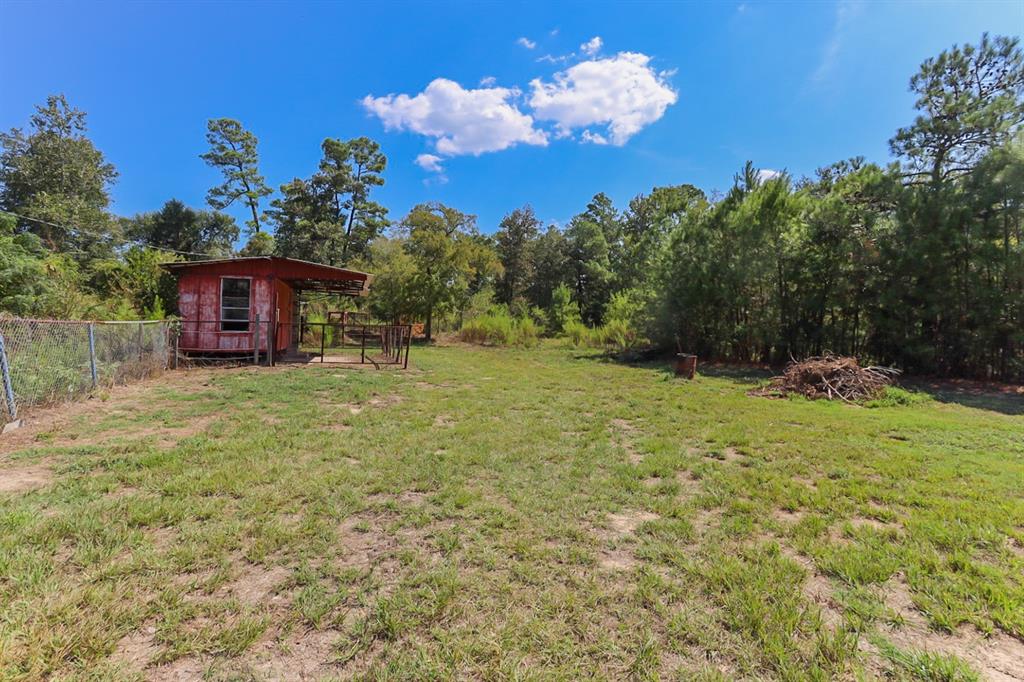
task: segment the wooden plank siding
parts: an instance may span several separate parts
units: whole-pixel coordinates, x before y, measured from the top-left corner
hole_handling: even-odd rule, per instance
[[[285,352],[293,342],[293,324],[300,290],[335,291],[348,295],[365,295],[372,278],[370,274],[279,257],[257,257],[167,264],[166,268],[178,275],[179,307],[182,329],[178,347],[185,352],[252,353],[254,349],[256,315],[260,318],[259,339],[259,352],[266,353],[273,338],[275,354]],[[244,278],[250,280],[248,330],[222,330],[221,289],[224,278]]]

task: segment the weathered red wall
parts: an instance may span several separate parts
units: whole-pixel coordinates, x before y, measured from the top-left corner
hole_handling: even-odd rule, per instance
[[[257,273],[235,272],[219,274],[207,274],[184,272],[179,279],[179,310],[182,320],[182,335],[178,345],[184,351],[245,351],[250,352],[254,349],[255,317],[258,313],[261,322],[259,326],[259,347],[261,352],[266,352],[268,345],[268,332],[275,290],[287,289],[289,298],[292,294],[289,286],[274,280],[269,276]],[[220,331],[220,289],[222,276],[239,277],[250,277],[252,281],[251,292],[250,331]],[[279,342],[275,345],[279,350],[288,346]]]
[[[266,353],[271,320],[277,319],[275,349],[279,352],[287,350],[293,337],[292,323],[295,293],[288,281],[315,280],[319,278],[337,279],[337,270],[327,266],[279,258],[254,258],[190,264],[179,270],[179,309],[182,319],[182,334],[178,347],[186,351],[223,352],[253,352],[255,339],[255,316],[259,314],[259,350]],[[220,282],[223,277],[246,277],[251,279],[250,330],[241,332],[220,331]],[[371,277],[365,273],[347,272],[342,279],[365,283]]]

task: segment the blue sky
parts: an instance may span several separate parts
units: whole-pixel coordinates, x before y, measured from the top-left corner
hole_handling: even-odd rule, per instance
[[[260,140],[261,168],[272,187],[315,171],[323,138],[368,135],[381,143],[389,161],[385,185],[376,195],[396,220],[418,201],[438,200],[478,215],[481,231],[492,232],[507,211],[530,202],[544,221],[564,223],[601,190],[620,206],[654,186],[689,182],[707,190],[726,189],[744,161],[800,175],[853,154],[886,163],[889,137],[914,117],[907,82],[922,60],[955,43],[976,42],[983,31],[1008,35],[1024,33],[1024,2],[931,2],[525,3],[34,3],[7,1],[0,4],[0,128],[20,127],[48,93],[62,92],[89,115],[90,136],[122,174],[113,190],[115,212],[126,214],[155,209],[172,196],[198,207],[219,176],[197,157],[205,150],[205,121],[219,116],[239,118]]]

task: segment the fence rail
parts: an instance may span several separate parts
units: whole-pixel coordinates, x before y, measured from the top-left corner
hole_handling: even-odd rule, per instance
[[[307,363],[316,358],[316,362],[339,364],[371,364],[375,366],[407,367],[413,329],[412,325],[404,324],[397,325],[341,321],[329,322],[302,321],[270,323],[257,317],[233,329],[223,329],[224,322],[220,320],[184,320],[177,322],[179,331],[177,351],[194,358],[251,359],[251,363],[302,362]]]
[[[108,386],[148,376],[167,367],[169,356],[169,323],[161,321],[124,322],[43,320],[4,318],[0,320],[0,380],[4,384],[0,393],[0,422],[16,419],[20,410],[74,399],[99,387]]]
[[[296,347],[299,352],[318,356],[321,363],[328,362],[348,364],[400,365],[407,368],[412,335],[412,325],[373,324],[337,322],[304,322],[292,324],[292,333],[297,342]]]

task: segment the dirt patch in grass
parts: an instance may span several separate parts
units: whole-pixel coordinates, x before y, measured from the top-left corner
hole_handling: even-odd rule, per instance
[[[334,662],[337,656],[335,646],[341,639],[343,633],[333,629],[322,630],[299,630],[280,637],[272,638],[251,648],[244,656],[244,672],[251,673],[254,679],[265,680],[316,680],[329,678],[338,672],[338,667]]]
[[[441,427],[450,427],[455,425],[456,421],[451,417],[447,415],[437,415],[434,420],[434,426]]]
[[[97,422],[105,416],[121,412],[126,414],[136,409],[141,404],[151,405],[155,402],[167,402],[158,394],[154,395],[154,388],[158,391],[169,390],[176,394],[193,394],[209,391],[215,377],[237,372],[238,368],[204,368],[187,370],[169,371],[131,384],[109,387],[81,400],[73,401],[50,407],[39,407],[31,409],[20,415],[24,422],[23,427],[0,437],[0,454],[11,452],[45,442],[54,442],[54,437],[63,435],[74,423],[86,414],[91,422]],[[84,439],[75,439],[74,444],[88,444]]]
[[[650,512],[633,510],[627,510],[620,513],[612,513],[607,516],[608,526],[607,532],[611,538],[619,538],[633,533],[644,522],[656,520],[660,517],[656,514]]]
[[[691,523],[694,529],[695,534],[702,537],[708,534],[712,531],[719,525],[721,517],[721,510],[698,509],[691,518]]]
[[[416,491],[407,490],[397,494],[379,493],[374,494],[367,497],[367,502],[376,505],[385,505],[391,502],[395,502],[405,506],[417,506],[423,504],[427,498],[427,493]]]
[[[832,584],[828,577],[818,571],[814,562],[809,558],[800,554],[788,547],[782,546],[781,551],[784,556],[801,567],[807,573],[807,577],[802,585],[802,591],[806,600],[818,607],[824,624],[834,631],[842,624],[842,612],[835,598]]]
[[[813,491],[817,489],[817,482],[814,480],[806,477],[800,476],[794,476],[790,478],[793,482],[803,486]]]
[[[397,394],[393,394],[386,396],[382,396],[376,395],[366,402],[370,406],[380,408],[398,404],[404,401],[404,397]]]
[[[937,632],[929,627],[927,620],[914,604],[909,587],[900,575],[886,583],[881,592],[882,597],[887,605],[901,616],[904,622],[902,626],[885,629],[885,634],[898,648],[921,650],[935,653],[955,655],[967,662],[987,680],[1006,682],[1024,680],[1024,642],[999,631],[987,636],[972,626],[960,626],[953,634]]]
[[[602,569],[612,571],[628,571],[633,569],[638,563],[633,553],[624,548],[617,548],[615,549],[602,549],[598,558],[598,563]]]
[[[159,651],[159,647],[155,642],[156,627],[148,626],[141,631],[130,633],[121,638],[116,645],[113,653],[110,657],[110,661],[124,670],[137,673],[145,669],[156,656]]]
[[[414,387],[419,390],[424,390],[447,389],[456,388],[457,386],[453,384],[444,382],[438,383],[432,383],[424,381],[415,381]],[[472,384],[462,384],[462,388],[477,388]]]
[[[604,546],[599,550],[598,559],[599,566],[609,571],[628,571],[637,565],[637,560],[628,546],[621,543],[632,535],[642,523],[660,518],[657,514],[640,510],[625,510],[619,513],[608,514],[605,526],[592,529],[595,534]]]
[[[394,537],[384,532],[379,524],[363,515],[355,515],[343,521],[337,532],[339,552],[339,563],[344,567],[368,568],[377,563],[397,545]]]
[[[35,464],[10,468],[0,469],[0,493],[20,493],[45,486],[52,482],[55,477],[50,464]]]
[[[680,497],[683,499],[692,499],[703,492],[703,486],[700,479],[694,476],[693,472],[684,471],[680,471],[675,474],[675,479],[680,488]]]
[[[724,448],[705,451],[704,454],[709,458],[724,462],[741,464],[745,464],[748,460],[745,454],[735,447],[729,446]]]
[[[147,530],[146,536],[156,549],[163,551],[168,550],[174,543],[177,539],[178,533],[175,528],[167,527],[160,527]]]
[[[258,605],[268,601],[279,601],[284,598],[276,592],[285,585],[292,573],[288,568],[281,566],[266,567],[266,566],[246,563],[237,578],[220,588],[219,593],[223,596],[231,595],[237,598],[240,602],[250,605]]]
[[[722,451],[722,460],[728,462],[738,462],[744,460],[745,456],[741,451],[734,447],[729,446]]]
[[[614,432],[625,433],[631,432],[635,430],[633,425],[630,421],[623,419],[617,418],[610,421],[610,425]]]
[[[640,464],[643,460],[643,455],[637,451],[632,441],[631,435],[635,430],[634,425],[627,420],[615,418],[609,422],[609,426],[612,432],[613,436],[621,447],[625,450],[629,462],[633,465]]]
[[[805,511],[798,510],[793,510],[777,509],[772,512],[772,518],[777,522],[787,525],[791,525],[800,522],[806,515]]]
[[[427,494],[422,492],[414,491],[405,491],[397,496],[396,500],[401,503],[409,505],[421,505],[427,498]]]
[[[86,435],[76,433],[70,436],[52,441],[53,445],[60,447],[105,445],[118,438],[129,438],[134,441],[154,438],[159,447],[175,447],[180,440],[203,433],[218,419],[212,415],[207,416],[183,418],[181,425],[177,426],[131,424],[115,429],[91,432]]]
[[[205,679],[204,673],[207,666],[194,656],[185,656],[167,664],[152,668],[146,671],[145,679],[149,682],[184,682]]]
[[[132,486],[121,486],[105,494],[103,499],[112,500],[117,500],[132,496],[140,493],[142,489]]]

